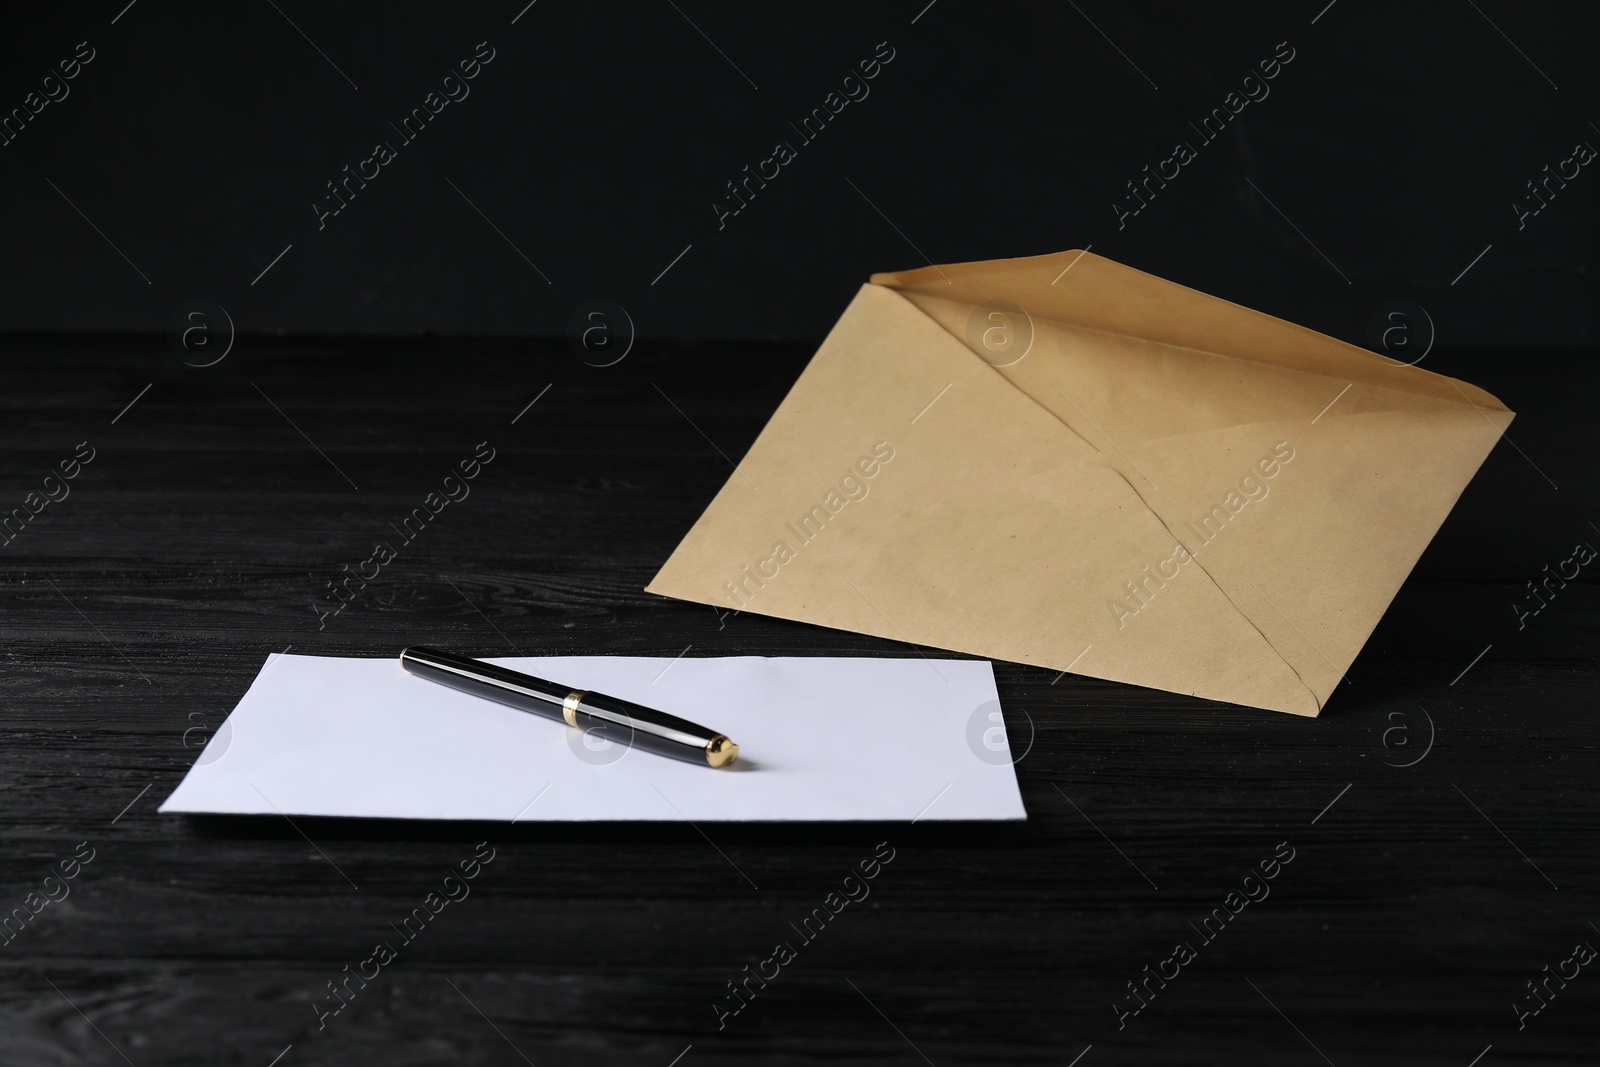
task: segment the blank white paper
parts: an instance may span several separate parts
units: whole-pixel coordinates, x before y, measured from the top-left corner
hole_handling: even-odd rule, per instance
[[[583,735],[560,722],[461,693],[405,672],[397,660],[274,654],[160,811],[186,813],[303,815],[524,822],[621,820],[754,821],[849,821],[1009,820],[1026,818],[1003,728],[991,663],[977,660],[836,658],[513,657],[490,661],[582,690],[606,693],[675,714],[726,734],[741,746],[737,764],[719,771]]]

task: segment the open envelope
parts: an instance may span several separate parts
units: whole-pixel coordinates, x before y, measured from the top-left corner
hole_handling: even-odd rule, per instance
[[[732,476],[647,588],[673,597],[1271,710],[1317,715],[1451,507],[1514,415],[1489,393],[1083,252],[877,274],[862,287]]]

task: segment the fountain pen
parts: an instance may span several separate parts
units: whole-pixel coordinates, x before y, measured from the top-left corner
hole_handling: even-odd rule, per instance
[[[603,730],[608,739],[651,752],[717,768],[734,764],[739,747],[726,736],[673,715],[625,700],[565,686],[482,661],[412,645],[401,652],[400,663],[408,672],[466,693],[554,719],[561,719],[573,728]]]

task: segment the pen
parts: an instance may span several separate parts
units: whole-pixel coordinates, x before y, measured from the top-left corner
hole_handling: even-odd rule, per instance
[[[521,710],[560,720],[577,729],[599,728],[623,744],[675,758],[719,768],[735,763],[739,746],[724,735],[678,717],[625,700],[565,686],[496,665],[427,648],[409,646],[400,653],[400,664],[409,672],[460,691],[502,703]]]

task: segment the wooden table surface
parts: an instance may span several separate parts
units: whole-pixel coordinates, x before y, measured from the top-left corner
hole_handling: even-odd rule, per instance
[[[1595,364],[1526,352],[1430,356],[1425,366],[1483,384],[1519,413],[1318,720],[1305,720],[1010,664],[994,665],[1013,743],[1033,735],[1017,771],[1029,819],[1016,825],[616,826],[479,825],[159,816],[155,812],[272,652],[389,655],[413,640],[484,654],[917,655],[906,645],[653,597],[641,590],[748,446],[810,353],[794,347],[644,343],[613,368],[586,367],[558,342],[295,342],[245,338],[214,368],[185,367],[159,337],[5,341],[0,512],[16,507],[85,441],[95,458],[4,547],[0,907],[28,913],[0,947],[0,1064],[634,1064],[1389,1064],[1595,1063],[1600,969],[1569,962],[1580,943],[1599,946],[1595,571],[1586,569],[1521,626],[1511,603],[1582,541],[1597,545]],[[357,601],[319,631],[313,605],[328,580],[485,439],[498,458]],[[863,903],[847,907],[721,1030],[713,1005],[882,841],[894,852]],[[495,851],[466,900],[449,907],[334,1016],[328,983],[343,979],[482,840]],[[1207,942],[1196,928],[1261,862],[1293,851],[1261,899]],[[1129,985],[1164,963],[1181,940],[1195,953],[1136,1015]]]

